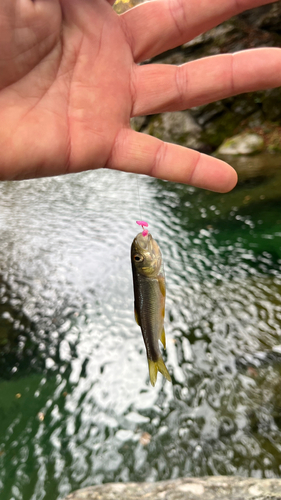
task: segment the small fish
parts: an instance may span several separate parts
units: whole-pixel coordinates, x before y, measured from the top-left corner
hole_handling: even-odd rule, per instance
[[[137,323],[141,328],[142,333],[146,349],[149,368],[150,381],[153,386],[155,385],[158,371],[162,373],[167,380],[171,381],[171,378],[165,365],[161,355],[158,341],[160,340],[165,348],[166,344],[164,326],[165,304],[165,297],[166,293],[164,269],[161,252],[159,246],[148,231],[144,230],[135,237],[132,243],[131,250],[131,258],[134,288],[135,306],[135,318]]]

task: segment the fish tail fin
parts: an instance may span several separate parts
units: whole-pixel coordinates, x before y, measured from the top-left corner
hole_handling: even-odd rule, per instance
[[[157,376],[158,370],[168,381],[172,381],[169,373],[161,356],[160,356],[157,361],[153,362],[155,361],[148,359],[149,371],[150,379],[152,386],[156,386],[155,385],[157,379]]]

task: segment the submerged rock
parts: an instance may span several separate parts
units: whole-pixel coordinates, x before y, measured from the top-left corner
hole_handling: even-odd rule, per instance
[[[281,190],[281,182],[280,178],[281,170],[281,154],[271,154],[267,152],[263,152],[259,154],[251,156],[235,155],[228,155],[218,154],[217,156],[231,165],[236,171],[238,175],[240,185],[247,184],[252,186],[252,198],[255,198],[254,192],[256,191],[256,197],[259,198],[261,194],[260,189],[265,193],[267,198],[274,199],[279,199],[281,195],[280,188]]]
[[[281,479],[259,479],[222,476],[216,477],[194,478],[185,478],[167,481],[163,481],[154,483],[114,483],[90,487],[79,490],[69,495],[65,500],[142,500],[195,500],[201,499],[208,500],[250,500],[280,500],[281,490]]]
[[[217,154],[233,155],[250,155],[262,151],[264,147],[264,142],[263,138],[259,135],[255,133],[244,133],[232,137],[228,139],[226,139],[218,149]]]

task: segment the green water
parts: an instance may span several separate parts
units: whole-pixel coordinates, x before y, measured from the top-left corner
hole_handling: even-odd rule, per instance
[[[110,481],[152,481],[185,476],[226,474],[259,477],[281,477],[281,327],[281,160],[275,157],[261,175],[241,173],[242,184],[229,194],[221,195],[143,177],[139,180],[142,214],[139,213],[136,176],[107,171],[90,172],[73,176],[0,185],[0,220],[1,234],[0,257],[0,496],[1,500],[59,500],[74,489]],[[149,385],[144,345],[133,315],[133,295],[130,262],[130,245],[137,231],[135,220],[141,216],[150,223],[151,233],[160,244],[164,257],[167,282],[167,306],[166,319],[167,349],[165,360],[172,376],[172,385],[159,376],[155,389]]]

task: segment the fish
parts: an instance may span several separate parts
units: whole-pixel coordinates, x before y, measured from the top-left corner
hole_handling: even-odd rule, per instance
[[[166,367],[160,352],[159,339],[166,349],[166,342],[164,326],[165,306],[166,289],[165,280],[164,268],[162,256],[159,246],[148,231],[144,230],[135,237],[131,246],[131,258],[134,292],[135,320],[141,329],[146,349],[151,386],[155,386],[158,370],[168,381],[172,381],[170,375]]]

